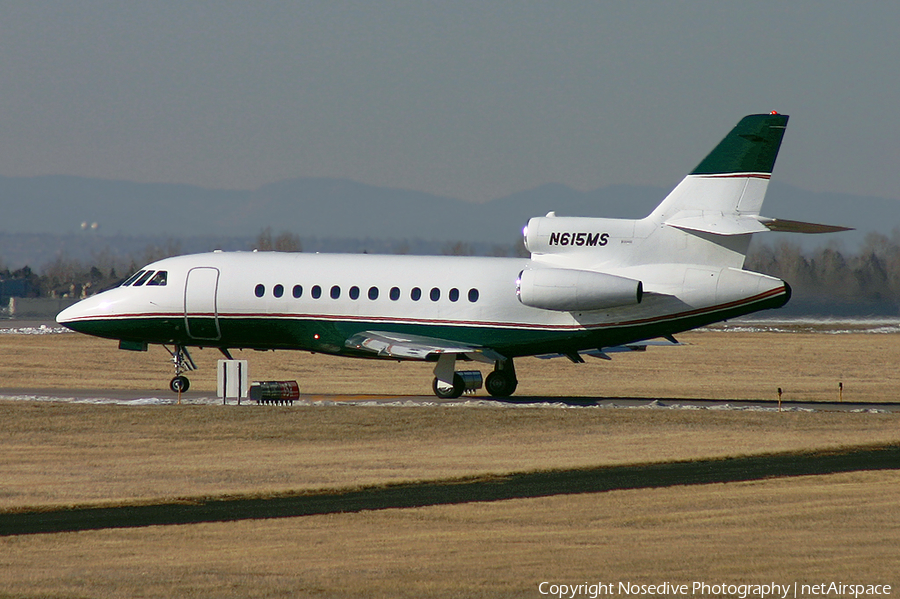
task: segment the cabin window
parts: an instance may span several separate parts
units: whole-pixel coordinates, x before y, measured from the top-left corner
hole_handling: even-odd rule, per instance
[[[273,289],[273,293],[276,298],[279,298],[283,296],[284,291],[284,287],[280,284],[276,284]]]
[[[265,292],[265,286],[262,284],[257,284],[255,288],[255,295],[260,298],[264,296]]]
[[[159,286],[165,286],[167,283],[167,271],[159,271],[146,283],[149,287],[150,285]]]
[[[146,271],[144,270],[139,270],[121,283],[121,286],[128,286],[132,284],[136,280],[142,276]]]
[[[316,285],[312,287],[311,292],[313,298],[318,300],[321,296],[322,291],[320,285]]]
[[[439,288],[433,288],[430,292],[430,299],[435,302],[437,302],[440,298],[441,293]]]
[[[340,287],[336,285],[332,287],[330,291],[330,295],[332,299],[337,299],[340,297],[341,291]]]
[[[377,299],[379,295],[379,291],[378,288],[373,286],[369,288],[368,293],[368,298],[373,301]]]
[[[395,301],[399,300],[401,293],[399,288],[397,287],[393,287],[390,291],[390,300]]]
[[[294,298],[300,298],[302,295],[303,289],[301,285],[294,285],[292,290],[292,294]]]
[[[352,286],[349,290],[349,297],[353,300],[357,300],[359,297],[360,293],[360,289],[356,286]]]
[[[456,288],[452,288],[449,292],[448,296],[450,301],[454,302],[458,301],[459,297],[459,290]]]
[[[478,301],[479,297],[479,292],[477,289],[473,288],[469,290],[468,295],[468,300],[472,303],[474,303]]]
[[[133,283],[133,286],[141,286],[152,276],[154,271],[145,271],[145,273]]]
[[[416,287],[414,287],[411,291],[410,296],[413,301],[419,301],[421,298],[422,293],[420,288]]]

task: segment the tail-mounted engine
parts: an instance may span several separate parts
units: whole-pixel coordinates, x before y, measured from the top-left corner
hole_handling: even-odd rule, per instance
[[[583,217],[558,217],[552,212],[545,217],[531,218],[523,231],[525,247],[533,254],[554,254],[601,250],[611,244],[614,239],[630,239],[634,234],[634,221]]]
[[[548,310],[563,311],[587,311],[639,304],[642,299],[643,287],[640,281],[603,273],[582,270],[551,268],[535,268],[522,271],[517,281],[517,295],[520,302],[527,306]]]

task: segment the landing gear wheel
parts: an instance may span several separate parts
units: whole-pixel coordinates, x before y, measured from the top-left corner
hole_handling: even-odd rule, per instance
[[[487,375],[485,382],[485,387],[488,393],[494,397],[510,397],[516,390],[518,381],[514,376],[505,371],[494,371]]]
[[[188,378],[182,375],[174,377],[170,382],[170,388],[172,392],[179,393],[187,392],[190,386],[190,382]]]
[[[444,399],[452,399],[459,398],[463,393],[465,389],[465,384],[462,378],[459,374],[454,374],[452,387],[448,387],[435,377],[432,386],[434,394],[439,398]]]
[[[187,347],[180,345],[176,345],[171,350],[165,345],[162,346],[171,354],[175,372],[175,376],[170,382],[169,386],[171,391],[175,393],[181,393],[185,392],[189,389],[190,385],[188,378],[182,375],[183,372],[196,370],[197,368],[188,351]]]

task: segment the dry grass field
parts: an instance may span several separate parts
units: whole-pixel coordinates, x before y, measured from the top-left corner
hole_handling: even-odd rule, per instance
[[[0,536],[0,597],[541,597],[539,583],[658,582],[756,583],[833,582],[900,585],[896,558],[900,545],[900,466],[874,469],[863,459],[844,470],[826,468],[818,475],[785,476],[784,460],[773,456],[767,471],[734,481],[690,484],[647,478],[640,488],[615,488],[602,492],[523,494],[522,498],[329,513],[299,517],[124,528]],[[411,493],[432,481],[461,486],[474,477],[489,483],[517,473],[577,473],[581,469],[649,464],[685,462],[704,472],[742,463],[742,457],[797,452],[795,458],[859,446],[900,445],[900,415],[871,413],[698,411],[574,408],[293,406],[289,407],[198,405],[122,406],[0,401],[0,527],[17,514],[79,506],[192,505],[210,498],[277,496],[281,493],[332,493],[337,500],[360,490],[409,482]],[[840,380],[847,401],[896,401],[898,335],[798,335],[701,332],[680,336],[688,345],[575,365],[563,360],[518,362],[522,396],[773,398],[776,387],[784,387],[786,399],[835,400]],[[119,352],[114,343],[73,335],[0,336],[0,388],[111,388],[162,389],[170,375],[164,352]],[[245,352],[253,379],[297,378],[304,392],[424,394],[431,379],[428,365],[339,360],[306,354]],[[196,389],[213,389],[216,351],[195,352],[201,371],[192,377]]]
[[[839,383],[843,382],[845,401],[900,401],[900,370],[891,366],[900,363],[900,336],[893,334],[856,334],[848,335],[717,332],[686,332],[677,337],[684,345],[676,347],[651,347],[645,352],[614,354],[611,361],[588,358],[586,364],[573,364],[564,358],[550,360],[520,359],[516,363],[520,384],[515,396],[563,396],[748,399],[774,399],[780,386],[786,400],[836,401]],[[74,334],[34,336],[0,335],[0,388],[140,389],[165,391],[173,373],[169,355],[158,345],[145,352],[119,351],[116,342]],[[431,394],[432,365],[423,363],[348,359],[298,352],[234,352],[236,358],[248,359],[251,380],[298,380],[303,394],[333,393],[419,395]],[[216,361],[222,357],[216,349],[192,350],[200,370],[190,374],[193,390],[215,392]],[[486,373],[490,368],[472,362],[464,368],[480,368]]]

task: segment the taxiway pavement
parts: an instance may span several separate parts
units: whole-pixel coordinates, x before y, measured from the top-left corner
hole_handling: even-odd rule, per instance
[[[666,398],[529,396],[515,396],[500,400],[486,395],[465,395],[457,399],[441,399],[434,396],[396,395],[301,394],[300,399],[289,405],[344,406],[352,405],[476,407],[513,408],[536,407],[719,410],[779,411],[778,401],[769,400],[755,400]],[[94,404],[144,405],[174,405],[180,402],[178,396],[166,390],[52,389],[0,388],[0,400],[13,401],[56,402]],[[782,401],[781,411],[828,411],[900,413],[900,402],[810,402]],[[182,394],[180,400],[181,404],[208,405],[258,405],[247,397],[239,401],[235,398],[223,399],[211,393],[193,391]]]

